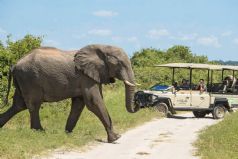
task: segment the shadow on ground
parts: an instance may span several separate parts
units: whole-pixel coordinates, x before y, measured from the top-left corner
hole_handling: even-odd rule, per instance
[[[194,119],[197,117],[192,117],[190,116],[188,117],[176,115],[172,115],[167,118],[174,119]],[[206,116],[208,117],[204,117],[201,119],[213,119],[213,117],[212,117]],[[197,119],[199,119],[198,117]]]

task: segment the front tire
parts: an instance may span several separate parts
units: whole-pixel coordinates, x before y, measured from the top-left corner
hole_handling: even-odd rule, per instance
[[[226,108],[222,105],[218,105],[214,107],[213,110],[212,115],[213,113],[213,118],[216,119],[220,119],[224,118],[226,112]]]
[[[193,111],[194,116],[197,118],[204,118],[206,116],[206,112],[204,111]]]
[[[167,104],[166,104],[162,102],[159,103],[154,106],[155,111],[157,111],[161,113],[162,113],[163,116],[167,117],[168,113],[168,108]]]

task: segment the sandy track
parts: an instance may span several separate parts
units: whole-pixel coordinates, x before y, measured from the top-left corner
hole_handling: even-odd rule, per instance
[[[175,118],[154,119],[154,120],[136,128],[128,131],[122,135],[122,137],[115,143],[117,144],[99,143],[98,145],[89,147],[87,151],[75,152],[77,151],[66,152],[60,151],[56,151],[51,155],[44,158],[57,159],[176,159],[186,159],[199,158],[194,156],[194,148],[191,144],[197,139],[198,131],[210,125],[214,124],[218,122],[218,120],[215,120],[210,117],[198,119],[193,117],[192,113],[187,113],[185,114],[179,115]]]

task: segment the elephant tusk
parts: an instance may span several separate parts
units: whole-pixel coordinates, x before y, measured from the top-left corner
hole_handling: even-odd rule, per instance
[[[141,84],[137,83],[134,84],[137,86],[141,86]]]
[[[125,80],[124,83],[130,86],[135,87],[135,84],[130,83],[129,81]]]

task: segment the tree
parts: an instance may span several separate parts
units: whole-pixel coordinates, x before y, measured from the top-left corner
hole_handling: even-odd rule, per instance
[[[193,57],[193,53],[192,55],[190,48],[186,46],[176,45],[172,47],[167,50],[166,58],[169,63],[169,61],[174,62],[191,62]]]
[[[42,41],[42,37],[32,36],[34,35],[29,35],[23,36],[25,37],[21,39],[16,41],[11,40],[11,35],[8,35],[7,37],[6,46],[3,45],[2,41],[0,41],[0,86],[0,105],[2,105],[3,101],[3,99],[7,90],[7,84],[9,69],[10,66],[15,64],[19,59],[28,53],[32,50],[41,46]]]
[[[14,42],[11,40],[11,36],[8,36],[7,43],[7,49],[11,55],[11,63],[15,64],[17,60],[18,60],[26,54],[30,52],[32,50],[41,46],[42,41],[42,37],[36,37],[32,35],[27,35],[22,39],[18,40]]]
[[[200,56],[192,53],[192,52],[189,47],[180,45],[176,45],[166,50],[168,51],[163,51],[156,49],[151,48],[143,49],[137,52],[132,56],[131,60],[135,74],[135,75],[137,82],[142,84],[141,88],[147,88],[148,90],[149,86],[151,86],[157,83],[166,84],[171,84],[171,79],[172,73],[170,69],[162,68],[159,69],[155,67],[152,66],[157,64],[172,63],[176,62],[193,63],[209,63],[208,58],[205,56]],[[188,78],[189,71],[185,69],[181,69],[178,72],[176,68],[175,80],[178,80],[179,83],[182,78],[184,78],[188,79],[189,77]],[[192,75],[195,77],[203,77],[204,71],[197,71]]]
[[[151,48],[146,48],[148,49],[143,49],[139,51],[134,53],[133,57],[131,59],[132,65],[140,67],[149,66],[153,66],[151,65],[163,63],[165,56],[164,57],[165,52],[160,50],[158,50]]]

